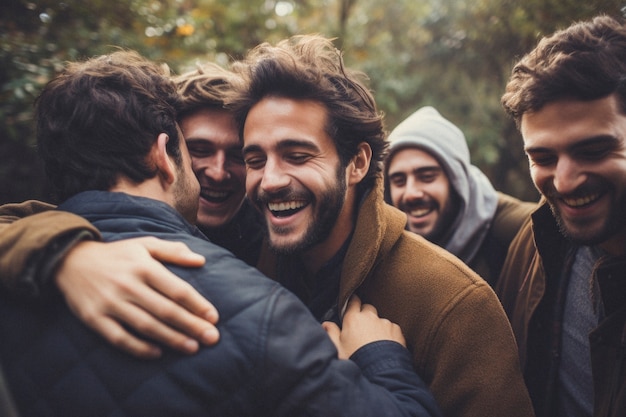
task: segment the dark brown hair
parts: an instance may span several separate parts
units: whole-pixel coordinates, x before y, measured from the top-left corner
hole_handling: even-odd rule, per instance
[[[46,171],[59,199],[64,200],[77,193],[88,190],[109,190],[123,176],[138,183],[156,175],[156,169],[146,157],[160,133],[169,135],[168,150],[177,162],[182,162],[176,121],[177,109],[181,102],[174,83],[169,76],[169,69],[152,62],[131,51],[117,51],[109,55],[96,57],[83,62],[73,62],[68,64],[63,72],[47,84],[36,101],[37,135],[39,151],[44,161]]]
[[[327,110],[328,121],[326,131],[335,143],[342,165],[346,166],[357,153],[359,143],[367,142],[372,150],[372,160],[367,174],[359,186],[361,190],[371,187],[376,176],[380,173],[382,161],[386,148],[385,135],[383,127],[382,114],[378,112],[373,96],[364,84],[365,74],[345,68],[341,54],[333,45],[332,40],[316,35],[301,35],[279,42],[274,46],[264,43],[250,51],[243,61],[235,64],[233,68],[242,75],[243,81],[230,104],[241,131],[249,110],[266,96],[275,96],[297,99],[313,100],[323,105]]]
[[[618,94],[622,109],[626,112],[626,89],[624,85],[626,74],[626,28],[622,20],[603,15],[589,21],[579,22],[542,39],[535,49],[522,58],[515,66],[501,101],[507,113],[514,118],[518,126],[524,113],[540,110],[545,104],[557,100],[570,97],[583,100],[590,100],[602,98],[614,93]]]

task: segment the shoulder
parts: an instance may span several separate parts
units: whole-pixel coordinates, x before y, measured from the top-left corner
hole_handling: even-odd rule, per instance
[[[516,198],[498,191],[498,203],[496,212],[492,224],[490,232],[495,239],[506,244],[510,242],[520,229],[523,224],[528,220],[533,211],[537,209],[538,203],[522,201]]]
[[[462,261],[443,249],[407,231],[398,241],[396,245],[386,258],[381,261],[364,281],[362,288],[365,294],[377,300],[373,305],[384,307],[384,311],[389,309],[401,316],[408,311],[414,312],[417,317],[441,320],[443,316],[460,305],[466,305],[472,299],[479,304],[483,302],[491,302],[495,296],[488,284]]]
[[[474,283],[480,279],[478,275],[462,261],[454,255],[439,246],[428,241],[422,237],[408,231],[404,231],[398,239],[394,248],[389,254],[387,261],[390,268],[392,268],[402,275],[406,274],[407,276],[420,277],[427,280],[436,278],[440,279],[444,274],[448,279],[460,280],[467,284]]]

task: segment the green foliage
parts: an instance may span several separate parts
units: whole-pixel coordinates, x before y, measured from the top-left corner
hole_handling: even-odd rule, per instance
[[[589,0],[583,4],[578,0],[430,0],[424,1],[398,0],[384,2],[374,0],[2,0],[0,11],[0,202],[46,197],[43,175],[34,155],[35,137],[32,116],[32,103],[41,87],[63,67],[64,62],[106,53],[116,47],[135,49],[151,59],[166,62],[177,72],[186,71],[198,62],[213,61],[223,64],[240,57],[250,48],[264,41],[272,42],[299,33],[317,33],[337,38],[336,44],[344,50],[347,64],[368,73],[380,109],[385,113],[388,131],[422,105],[433,105],[463,130],[467,137],[474,162],[490,177],[498,189],[526,198],[535,198],[536,194],[530,182],[519,136],[511,121],[504,116],[499,100],[515,59],[532,48],[540,36],[599,13],[620,14],[621,2],[616,0]]]

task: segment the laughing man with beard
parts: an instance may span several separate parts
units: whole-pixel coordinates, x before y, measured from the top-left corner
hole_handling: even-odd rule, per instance
[[[540,40],[537,46],[515,65],[502,99],[505,110],[515,121],[522,135],[533,182],[544,198],[542,203],[512,242],[496,289],[510,318],[517,341],[528,388],[538,417],[584,416],[589,417],[623,417],[626,409],[626,32],[625,19],[600,16],[590,20],[576,23]]]
[[[510,242],[536,205],[521,201],[508,195],[496,191],[486,176],[475,166],[471,164],[469,151],[464,134],[460,129],[442,116],[435,108],[427,106],[419,109],[398,125],[389,136],[389,152],[385,162],[385,200],[407,214],[407,230],[420,235],[457,256],[493,286],[499,274]]]
[[[329,39],[309,34],[284,40],[274,45],[265,43],[252,50],[233,68],[244,80],[229,103],[239,127],[243,144],[242,153],[247,168],[246,187],[248,198],[261,212],[265,220],[269,250],[262,252],[258,265],[262,272],[282,283],[302,300],[318,320],[342,322],[347,300],[355,293],[376,307],[382,316],[399,324],[406,337],[415,368],[424,378],[445,416],[483,417],[488,416],[530,417],[534,414],[519,371],[519,364],[509,323],[495,294],[488,284],[456,257],[419,236],[404,230],[407,216],[384,202],[382,168],[386,144],[382,117],[360,74],[345,67],[341,55]]]

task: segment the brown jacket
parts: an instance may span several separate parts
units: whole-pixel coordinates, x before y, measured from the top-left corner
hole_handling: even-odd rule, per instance
[[[524,225],[512,243],[496,290],[510,319],[518,342],[520,358],[538,416],[549,417],[556,415],[556,370],[558,366],[558,352],[550,352],[553,348],[552,338],[560,339],[560,334],[555,334],[551,329],[560,329],[553,312],[559,285],[566,285],[559,282],[561,277],[570,277],[567,267],[570,244],[560,232],[548,205],[544,203]],[[615,258],[605,257],[594,266],[595,278],[598,282],[606,316],[590,334],[591,355],[594,390],[594,417],[624,417],[626,408],[626,257]]]
[[[506,256],[509,245],[518,232],[521,227],[531,214],[537,207],[536,203],[525,202],[504,193],[498,192],[498,205],[487,234],[479,250],[474,258],[468,265],[491,285],[494,286],[499,275]]]
[[[569,277],[568,261],[571,245],[560,232],[548,205],[543,203],[524,225],[511,244],[496,290],[509,317],[518,342],[520,357],[528,387],[538,416],[551,417],[557,414],[556,382],[559,352],[552,352],[555,339],[560,339],[560,335],[552,330],[560,328],[554,315],[555,305],[559,286],[567,284],[560,277]],[[606,316],[589,336],[594,389],[594,417],[623,417],[626,409],[626,278],[626,257],[602,259],[594,268],[595,278],[598,282]]]
[[[521,374],[515,340],[506,316],[495,294],[487,283],[455,256],[415,234],[405,231],[406,214],[383,202],[382,181],[374,188],[360,207],[355,230],[342,267],[338,307],[341,312],[351,294],[357,292],[365,302],[373,304],[381,316],[399,324],[402,329],[413,357],[416,370],[424,378],[446,416],[481,417],[496,417],[533,416],[532,406]],[[259,268],[270,276],[275,276],[276,258],[264,250]]]
[[[82,217],[68,213],[53,210],[55,206],[37,201],[27,201],[19,204],[7,204],[0,206],[0,269],[2,277],[1,285],[9,289],[15,294],[21,294],[30,296],[37,295],[59,260],[78,240],[87,239],[101,239],[98,230]]]

